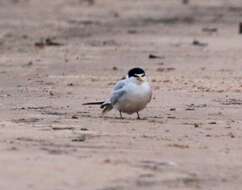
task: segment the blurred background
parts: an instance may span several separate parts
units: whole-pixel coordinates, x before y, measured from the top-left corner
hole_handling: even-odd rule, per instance
[[[0,189],[43,189],[47,190],[78,189],[113,190],[134,189],[181,189],[220,189],[241,189],[242,183],[241,149],[242,79],[242,50],[240,22],[242,22],[242,0],[0,0],[0,157]],[[113,86],[131,67],[144,67],[153,89],[153,99],[146,109],[140,113],[143,120],[137,121],[134,116],[126,115],[124,120],[115,119],[119,114],[111,111],[104,119],[98,107],[82,107],[82,103],[92,101],[101,101],[108,97]]]

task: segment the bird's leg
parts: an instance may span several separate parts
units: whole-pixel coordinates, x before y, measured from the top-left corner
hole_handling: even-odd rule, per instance
[[[138,112],[136,112],[137,114],[137,119],[140,120],[141,119]]]
[[[119,111],[120,115],[120,119],[123,119],[121,111]]]

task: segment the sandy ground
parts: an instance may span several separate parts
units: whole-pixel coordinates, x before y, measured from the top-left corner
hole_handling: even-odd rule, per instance
[[[190,0],[190,4],[184,6],[180,0],[119,0],[97,0],[93,1],[71,0],[47,0],[1,0],[0,5],[0,119],[0,189],[17,190],[78,190],[134,190],[147,189],[162,190],[171,189],[240,190],[242,185],[242,118],[242,71],[242,47],[241,40],[242,36],[238,34],[238,24],[242,16],[242,3],[234,0]],[[135,65],[145,68],[153,89],[153,100],[146,109],[140,113],[144,120],[136,120],[136,115],[126,115],[124,120],[118,119],[119,114],[114,111],[108,113],[106,118],[102,118],[100,109],[95,106],[81,106],[85,101],[102,100],[110,94],[113,84]],[[157,58],[148,58],[155,54]]]

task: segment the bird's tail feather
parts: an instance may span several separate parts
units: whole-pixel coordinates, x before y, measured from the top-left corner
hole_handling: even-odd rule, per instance
[[[81,105],[101,105],[105,102],[103,101],[99,101],[101,102],[90,102],[84,103]]]
[[[110,103],[106,103],[103,101],[99,101],[101,102],[89,102],[81,104],[83,105],[101,105],[100,108],[103,109],[102,113],[104,114],[109,111],[113,109],[113,105]]]
[[[109,111],[113,109],[113,105],[110,103],[106,103],[104,104],[103,104],[99,107],[104,110],[101,112],[104,114]]]

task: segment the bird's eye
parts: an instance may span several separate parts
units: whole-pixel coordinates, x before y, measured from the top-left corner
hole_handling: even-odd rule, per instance
[[[145,75],[146,74],[142,74],[141,77],[144,77]]]

